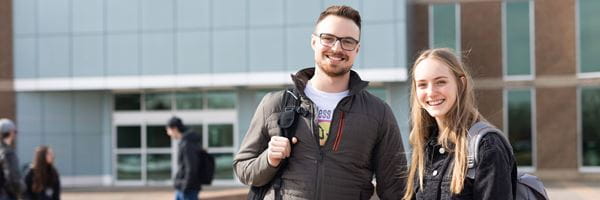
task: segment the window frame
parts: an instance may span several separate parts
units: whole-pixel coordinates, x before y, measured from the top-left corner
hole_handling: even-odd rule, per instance
[[[429,31],[428,40],[428,44],[429,48],[434,48],[434,34],[435,30],[434,19],[434,12],[433,7],[436,5],[450,4],[454,4],[455,12],[455,40],[456,42],[455,47],[451,47],[456,51],[461,53],[461,14],[460,3],[440,3],[438,4],[429,4],[428,7],[428,27]]]
[[[577,89],[577,100],[576,104],[577,114],[577,148],[578,170],[579,172],[588,173],[600,173],[600,166],[584,166],[583,163],[584,162],[583,157],[583,121],[583,111],[582,113],[583,106],[581,101],[583,100],[582,97],[582,90],[588,88],[595,88],[599,90],[600,90],[600,87],[596,86],[578,86]]]
[[[530,71],[530,75],[508,75],[508,61],[507,54],[508,50],[507,46],[508,42],[507,35],[507,3],[512,3],[504,1],[501,4],[501,16],[502,54],[502,72],[503,80],[508,81],[522,81],[531,80],[535,79],[536,69],[536,64],[535,60],[536,56],[535,51],[536,50],[535,45],[535,5],[534,1],[528,0],[524,1],[528,1],[529,7],[528,11],[529,21],[529,41]]]
[[[177,110],[175,94],[180,90],[166,90],[156,91],[114,91],[111,103],[116,104],[114,94],[129,93],[140,93],[140,110],[117,110],[112,107],[111,112],[112,119],[111,124],[111,173],[111,184],[117,186],[168,186],[173,184],[172,179],[157,181],[148,179],[148,155],[153,154],[167,154],[171,155],[171,178],[175,175],[177,167],[177,142],[171,139],[171,146],[167,148],[161,147],[148,147],[147,142],[147,126],[164,126],[169,118],[175,114],[185,120],[185,124],[190,125],[202,125],[202,145],[210,154],[230,154],[235,156],[237,148],[239,150],[240,137],[237,111],[239,106],[238,93],[236,90],[226,90],[234,94],[235,102],[234,108],[218,109],[209,109],[206,107],[207,100],[203,97],[203,109],[181,110]],[[139,154],[141,158],[141,176],[140,180],[118,180],[117,174],[118,156],[123,154]],[[232,124],[233,145],[225,147],[208,147],[208,129],[211,124]],[[117,147],[117,127],[121,126],[140,126],[141,144],[139,148],[128,148],[126,149]],[[171,94],[171,109],[167,110],[145,110],[145,93],[149,93],[163,92]],[[235,179],[235,174],[233,179],[214,179],[212,185],[221,186],[235,186],[240,185],[239,180]],[[198,90],[199,93],[206,94],[214,90]],[[215,90],[216,91],[226,91],[224,90]]]
[[[508,101],[508,97],[509,91],[529,91],[530,93],[531,117],[530,115],[531,121],[531,125],[532,157],[532,166],[518,166],[518,171],[530,173],[534,173],[536,171],[538,162],[537,155],[537,130],[536,103],[536,92],[535,87],[524,86],[526,87],[507,87],[503,89],[503,119],[504,123],[502,128],[505,135],[508,139],[510,137],[509,128],[509,123],[508,114],[509,110]]]

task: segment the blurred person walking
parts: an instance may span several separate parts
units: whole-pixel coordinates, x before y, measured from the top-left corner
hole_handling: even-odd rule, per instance
[[[32,164],[26,174],[25,177],[26,190],[23,196],[25,200],[59,200],[61,191],[60,180],[59,175],[53,164],[55,159],[52,149],[46,146],[38,146],[35,150],[34,157]]]
[[[17,130],[14,122],[9,119],[3,118],[0,121],[0,131],[1,135],[0,146],[0,169],[2,172],[0,175],[0,200],[7,200],[18,199],[21,193],[23,187],[22,185],[20,172],[18,166],[18,159],[15,151],[15,147],[17,134]]]
[[[174,188],[176,189],[175,200],[197,200],[201,187],[200,175],[201,163],[200,158],[198,155],[201,150],[199,143],[201,140],[199,136],[193,131],[185,126],[180,118],[174,116],[167,122],[166,131],[171,138],[171,139],[179,141],[178,146],[177,160],[178,168],[174,180]]]

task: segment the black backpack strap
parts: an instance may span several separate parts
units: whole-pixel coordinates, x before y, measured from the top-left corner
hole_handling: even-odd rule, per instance
[[[301,115],[305,116],[309,113],[306,110],[300,107],[301,102],[300,95],[294,87],[291,87],[283,91],[283,94],[281,106],[281,113],[278,120],[278,124],[281,129],[281,136],[285,137],[289,139],[291,144],[292,139],[295,135],[295,127],[297,123],[300,114]],[[274,191],[275,200],[282,200],[281,187],[282,189],[282,181],[281,177],[288,164],[288,160],[285,159],[281,161],[279,169],[276,174],[272,179],[271,182],[263,186],[259,187],[252,186],[248,196],[248,200],[254,200],[263,199],[267,191],[272,187]]]
[[[478,148],[481,140],[487,133],[498,134],[502,139],[503,137],[502,141],[505,147],[506,147],[511,151],[508,151],[512,153],[512,148],[507,138],[503,135],[501,131],[486,122],[479,121],[472,126],[468,131],[468,139],[467,148],[468,146],[467,167],[468,167],[466,176],[471,179],[475,178],[476,171],[476,167],[479,161],[478,154]]]

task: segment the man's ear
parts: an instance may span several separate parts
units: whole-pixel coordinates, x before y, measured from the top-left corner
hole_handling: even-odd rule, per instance
[[[360,43],[359,43],[356,48],[356,54],[358,54],[360,49]]]

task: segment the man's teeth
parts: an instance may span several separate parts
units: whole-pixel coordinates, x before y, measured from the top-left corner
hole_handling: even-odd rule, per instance
[[[342,57],[328,56],[329,59],[339,61],[344,59]]]
[[[434,106],[438,105],[444,102],[444,99],[438,99],[440,100],[436,100],[428,101],[428,103],[429,105]]]

